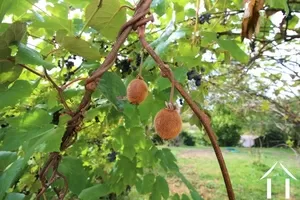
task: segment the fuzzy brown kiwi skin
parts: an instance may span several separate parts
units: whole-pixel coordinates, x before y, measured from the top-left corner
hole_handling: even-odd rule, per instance
[[[173,139],[178,136],[182,129],[182,121],[180,116],[178,112],[174,109],[164,108],[157,113],[154,120],[155,129],[161,138],[166,140]]]
[[[129,83],[129,84],[127,88],[127,97],[129,102],[133,104],[139,104],[145,100],[148,95],[148,87],[144,80],[141,78],[137,78],[133,80]]]

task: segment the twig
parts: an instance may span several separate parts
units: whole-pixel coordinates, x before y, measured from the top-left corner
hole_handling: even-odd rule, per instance
[[[61,103],[63,104],[65,108],[68,112],[68,114],[72,116],[73,115],[73,111],[70,108],[66,102],[66,101],[63,95],[63,91],[52,79],[48,74],[46,68],[44,68],[44,72],[46,77],[52,84],[57,91],[58,92]]]
[[[40,72],[34,70],[25,65],[21,64],[16,64],[18,65],[23,68],[24,68],[29,71],[42,78],[45,78],[45,75]],[[15,60],[11,58],[7,58],[9,59],[0,60],[0,62],[8,62],[15,63]]]
[[[209,117],[201,110],[199,108],[192,99],[189,95],[182,87],[178,82],[174,80],[174,83],[176,88],[188,104],[199,119],[203,125],[209,137],[213,147],[220,166],[226,187],[229,200],[235,200],[235,197],[230,178],[221,150],[217,142],[217,140],[214,132],[211,127]],[[170,68],[164,64],[164,63],[147,42],[145,38],[144,33],[145,29],[140,29],[143,33],[139,33],[140,37],[140,41],[142,45],[148,52],[152,57],[158,65],[161,70],[162,74],[163,74],[171,81],[173,80]]]
[[[25,65],[21,64],[17,64],[20,66],[35,74],[36,75],[42,77],[40,78],[45,78],[45,75],[30,68]]]
[[[81,80],[85,80],[87,78],[77,78],[73,80],[66,84],[61,87],[61,90],[65,90],[67,87],[76,82]]]

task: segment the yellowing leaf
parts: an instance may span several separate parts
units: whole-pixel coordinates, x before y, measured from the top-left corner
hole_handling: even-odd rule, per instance
[[[245,3],[244,7],[245,9],[242,24],[242,29],[241,36],[242,42],[244,38],[246,38],[251,39],[253,34],[258,32],[259,30],[259,16],[260,18],[259,10],[263,8],[264,0],[246,0]]]

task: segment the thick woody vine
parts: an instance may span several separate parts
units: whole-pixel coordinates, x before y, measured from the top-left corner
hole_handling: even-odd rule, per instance
[[[66,113],[72,118],[67,122],[67,126],[63,136],[60,148],[61,153],[69,147],[76,141],[78,131],[80,131],[85,112],[88,110],[91,101],[91,97],[97,86],[102,76],[113,64],[117,56],[118,51],[125,41],[132,30],[138,30],[139,39],[143,47],[155,61],[158,65],[161,71],[162,76],[168,78],[172,85],[171,89],[170,100],[167,104],[167,108],[161,110],[157,115],[155,119],[155,123],[159,121],[159,115],[163,115],[170,114],[182,123],[180,117],[173,103],[173,99],[174,87],[178,91],[185,100],[202,123],[210,139],[220,166],[226,187],[229,200],[234,200],[235,198],[231,183],[229,174],[224,161],[221,150],[218,145],[216,137],[211,127],[209,118],[196,104],[189,95],[177,81],[176,81],[170,68],[166,65],[149,45],[145,38],[145,26],[149,21],[153,21],[153,15],[146,16],[150,13],[150,5],[153,0],[140,0],[135,9],[134,16],[122,26],[119,33],[116,41],[112,49],[102,64],[90,77],[86,79],[85,92],[80,104],[76,110],[71,110],[62,96],[62,92],[66,87],[74,82],[68,83],[61,87],[56,84],[47,73],[46,69],[44,72],[45,75],[41,76],[51,82],[54,87],[58,92],[61,102],[64,106]],[[64,188],[58,192],[55,188],[58,199],[64,199],[68,191],[68,183],[65,176],[58,171],[58,167],[62,157],[60,152],[52,152],[40,172],[39,176],[42,186],[37,196],[37,200],[41,198],[52,183],[59,179],[63,179],[64,183]],[[163,130],[158,130],[159,127],[156,125],[157,132],[161,132],[160,135],[166,139],[172,139],[172,134],[171,136],[164,133]],[[144,81],[143,80],[140,72],[136,80]],[[181,127],[181,125],[174,130],[176,134]],[[50,179],[46,179],[46,175],[51,172]],[[82,81],[83,78],[77,79]]]

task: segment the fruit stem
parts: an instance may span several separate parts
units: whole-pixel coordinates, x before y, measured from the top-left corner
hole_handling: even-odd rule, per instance
[[[170,96],[169,102],[172,104],[173,104],[174,88],[175,87],[174,84],[175,86],[174,82],[174,76],[172,71],[170,69],[171,79],[171,83],[172,81]]]
[[[138,76],[141,77],[142,75],[142,69],[144,56],[144,52],[142,49],[141,54],[141,60],[139,68],[139,72]]]

